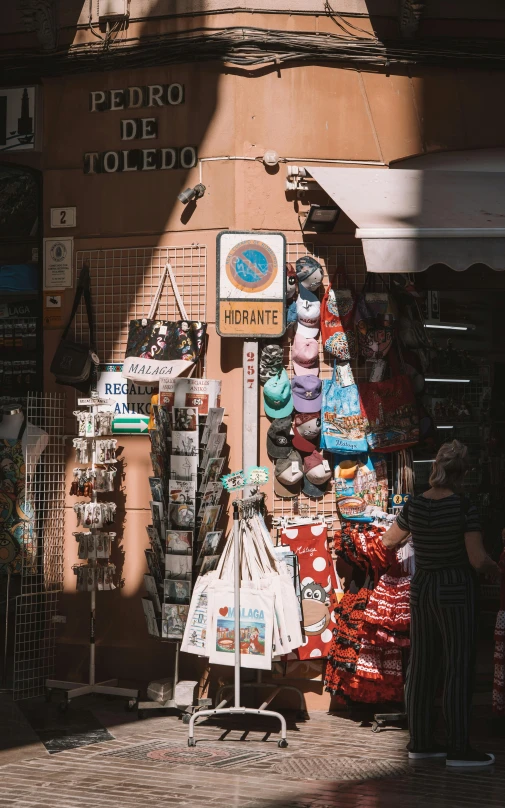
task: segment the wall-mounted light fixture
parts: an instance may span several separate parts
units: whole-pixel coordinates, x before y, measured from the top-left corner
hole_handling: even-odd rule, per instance
[[[178,194],[178,200],[184,204],[187,204],[192,201],[203,197],[207,187],[200,183],[199,183],[193,188],[189,188]]]
[[[340,209],[337,205],[325,206],[311,204],[310,209],[302,225],[302,231],[310,231],[320,233],[331,232],[333,229],[340,215]]]

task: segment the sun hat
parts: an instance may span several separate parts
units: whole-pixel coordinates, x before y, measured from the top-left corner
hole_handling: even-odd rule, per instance
[[[321,409],[322,397],[322,384],[320,379],[316,376],[307,375],[309,376],[295,376],[292,380],[293,403],[297,411],[302,413],[307,412],[314,412]]]
[[[275,458],[286,458],[292,450],[291,417],[287,417],[273,420],[267,432],[267,450],[270,457]]]
[[[278,419],[291,415],[293,408],[293,397],[289,378],[284,368],[281,372],[267,380],[264,386],[264,407],[266,415],[273,419]]]
[[[292,441],[294,447],[300,451],[311,453],[315,450],[315,442],[319,436],[321,431],[321,413],[315,413],[299,413],[295,415],[295,419],[293,425],[293,429],[294,435]]]
[[[319,346],[317,341],[312,338],[306,338],[297,333],[294,338],[292,345],[292,358],[293,368],[296,375],[319,375]]]
[[[274,474],[274,490],[277,495],[281,497],[292,497],[296,496],[300,493],[303,476],[303,470],[302,459],[299,453],[292,449],[287,457],[278,459],[275,465]]]
[[[321,305],[318,299],[314,301],[305,300],[300,297],[296,301],[296,309],[298,322],[310,328],[319,328],[320,324],[320,319]]]

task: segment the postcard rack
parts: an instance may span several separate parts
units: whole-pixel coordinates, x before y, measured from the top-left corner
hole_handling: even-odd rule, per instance
[[[90,600],[89,678],[87,683],[79,683],[50,679],[46,680],[46,694],[49,699],[53,690],[62,690],[66,696],[59,706],[62,712],[66,711],[70,701],[78,697],[91,694],[122,697],[128,699],[128,709],[134,709],[138,701],[139,693],[137,689],[119,687],[117,678],[96,683],[96,636],[95,632],[96,620],[96,594],[100,582],[111,567],[108,563],[106,568],[99,564],[95,552],[87,564],[76,567],[75,571],[85,570],[89,581]],[[79,435],[90,448],[89,457],[86,449],[77,457],[83,462],[92,462],[86,474],[91,480],[96,479],[97,465],[97,442],[110,437],[113,401],[105,399],[91,398],[78,400],[79,407],[87,407],[87,413],[83,410],[74,413],[78,419]],[[111,523],[115,504],[99,502],[96,484],[85,492],[84,496],[88,495],[91,503],[79,503],[74,509],[77,513],[82,506],[84,520],[78,512],[79,522],[84,521],[83,528],[90,528],[88,534],[95,549],[103,525],[103,511],[110,505],[111,513],[107,515],[106,521]],[[113,589],[113,584],[99,586],[103,589]],[[109,558],[104,551],[100,557]],[[105,407],[110,412],[104,412]]]

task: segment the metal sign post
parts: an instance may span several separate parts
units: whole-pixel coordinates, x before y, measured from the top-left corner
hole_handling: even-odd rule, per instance
[[[243,425],[242,448],[242,466],[245,472],[249,467],[258,465],[258,354],[258,341],[244,341],[243,348]],[[244,491],[244,496],[249,497],[252,492],[252,487],[248,486]]]

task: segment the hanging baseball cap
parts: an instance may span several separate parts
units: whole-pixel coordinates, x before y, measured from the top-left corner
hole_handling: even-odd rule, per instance
[[[271,377],[279,374],[283,368],[283,350],[281,345],[273,343],[274,344],[268,344],[262,349],[259,366],[259,372],[260,380],[263,384]]]
[[[311,301],[311,302],[320,300],[318,296],[315,292],[310,289],[307,289],[303,284],[299,284],[299,297],[303,300]]]
[[[327,468],[325,468],[325,462],[323,456],[318,452],[315,449],[312,454],[306,457],[304,461],[304,473],[303,492],[308,496],[314,498],[320,498],[326,493],[329,480],[332,474],[331,469],[326,462]]]
[[[315,444],[321,432],[321,412],[314,412],[312,413],[296,413],[293,425],[294,435],[292,441],[294,447],[298,450],[307,453],[311,453],[316,449]]]
[[[267,380],[264,387],[264,407],[266,415],[273,419],[278,419],[291,415],[293,408],[293,397],[289,378],[284,368],[281,372]]]
[[[298,282],[301,283],[306,280],[318,270],[319,270],[324,274],[321,264],[311,256],[303,256],[296,261],[295,268]]]
[[[270,457],[275,458],[286,458],[292,450],[291,417],[287,417],[273,420],[267,432],[267,450]]]
[[[322,384],[320,379],[316,376],[306,375],[308,376],[295,376],[292,380],[293,401],[295,408],[298,412],[314,412],[321,409],[322,397]]]
[[[309,327],[298,321],[297,320],[296,327],[296,333],[297,333],[306,338],[317,339],[319,334],[319,326],[315,327]]]
[[[305,338],[296,332],[292,345],[292,358],[293,368],[296,375],[310,375],[319,376],[319,346],[317,341],[312,338]]]
[[[292,324],[297,322],[297,309],[296,302],[294,299],[290,304],[287,309],[286,320],[288,326]]]
[[[319,328],[320,324],[320,319],[321,305],[318,299],[314,301],[305,300],[299,297],[296,302],[296,309],[298,322],[310,328]]]
[[[275,465],[274,474],[274,490],[277,496],[287,498],[291,498],[299,495],[301,488],[303,477],[303,468],[302,459],[299,453],[292,449],[287,457],[278,459]]]

